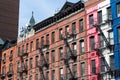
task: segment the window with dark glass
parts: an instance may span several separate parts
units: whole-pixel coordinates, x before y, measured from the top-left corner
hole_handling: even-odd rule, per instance
[[[66,57],[69,57],[70,55],[70,51],[69,47],[66,47]]]
[[[13,50],[11,50],[10,53],[10,61],[13,57]]]
[[[74,23],[76,22],[72,23],[72,33],[75,34],[76,32],[76,23]]]
[[[33,41],[31,41],[30,46],[30,51],[33,51]]]
[[[68,67],[66,67],[66,79],[70,79],[71,78],[70,71]]]
[[[77,55],[77,48],[76,43],[74,43],[72,44],[73,50],[73,54],[76,55]]]
[[[24,61],[21,62],[22,69],[24,69],[25,68],[24,63]]]
[[[114,55],[111,55],[110,58],[110,66],[113,71],[115,68],[115,60]]]
[[[63,68],[60,68],[60,80],[63,80]]]
[[[30,75],[29,80],[32,80],[32,75]]]
[[[62,29],[63,28],[59,29],[59,39],[62,39],[62,33],[63,35],[62,30]]]
[[[50,45],[49,44],[49,34],[47,34],[46,37],[46,44]]]
[[[38,65],[38,58],[40,57],[36,56],[35,60],[36,58],[36,68]]]
[[[46,75],[46,80],[49,80],[49,72],[47,70]]]
[[[102,56],[101,59],[101,72],[105,72],[105,60]]]
[[[99,24],[102,23],[102,11],[99,11],[98,14],[98,22]]]
[[[6,53],[4,53],[4,57],[3,62],[6,62]]]
[[[28,69],[28,59],[26,59],[25,62],[25,68]]]
[[[114,44],[114,40],[113,31],[109,31],[108,33],[109,39],[110,44],[113,45]]]
[[[20,47],[18,47],[18,56],[20,53]]]
[[[69,30],[69,26],[68,24],[65,28],[65,32],[66,36],[69,35],[70,29]]]
[[[52,32],[52,43],[56,42],[55,41],[55,32]]]
[[[80,52],[83,53],[85,52],[84,47],[84,40],[80,40]]]
[[[61,61],[63,58],[63,48],[59,48],[60,58]]]
[[[120,44],[120,28],[118,28],[118,40]]]
[[[22,55],[24,52],[24,45],[22,45]]]
[[[55,51],[53,49],[52,54],[52,63],[56,62],[55,61]]]
[[[38,74],[35,75],[35,80],[38,80]]]
[[[33,61],[33,58],[30,58],[30,68],[34,67],[32,66],[33,62],[32,64]]]
[[[20,69],[21,65],[20,67],[20,62],[18,62],[17,65],[17,70],[21,70]]]
[[[120,3],[118,3],[117,6],[117,17],[120,17]]]
[[[40,48],[39,47],[39,39],[36,39],[36,49]]]
[[[83,20],[82,18],[79,22],[80,30],[80,32],[83,32]]]
[[[46,60],[48,64],[49,62],[49,52],[47,52],[46,55]]]
[[[109,21],[110,19],[111,21],[112,17],[111,7],[108,7],[107,10],[107,17]]]
[[[94,36],[90,37],[90,46],[91,50],[94,50],[95,49],[95,45]]]
[[[90,27],[93,27],[94,23],[94,21],[93,14],[89,16],[89,23]]]
[[[73,74],[76,79],[77,75],[77,64],[73,65]]]
[[[52,80],[55,80],[55,70],[52,70]]]
[[[41,48],[44,44],[44,37],[45,36],[41,37]]]
[[[2,68],[2,74],[6,74],[6,67],[4,65]]]
[[[91,69],[92,67],[91,71],[92,69],[92,74],[96,74],[96,61],[95,60],[91,60]]]
[[[99,39],[100,47],[104,47],[104,40],[102,36],[102,35],[99,34]],[[99,44],[96,44],[96,48],[98,45]]]
[[[13,63],[9,64],[9,71],[13,71],[13,64],[11,64]]]
[[[26,45],[26,51],[28,54],[28,42]]]
[[[81,65],[81,76],[84,76],[85,74],[85,62],[82,62]]]

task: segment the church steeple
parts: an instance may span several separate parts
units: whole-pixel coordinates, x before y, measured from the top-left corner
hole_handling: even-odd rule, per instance
[[[32,16],[29,22],[30,26],[34,26],[35,24],[35,20],[33,15],[34,13],[32,10]]]

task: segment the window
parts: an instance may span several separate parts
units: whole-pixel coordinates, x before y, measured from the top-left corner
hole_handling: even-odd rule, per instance
[[[32,60],[34,59],[30,58],[30,68],[32,68],[32,63],[33,65]]]
[[[66,67],[66,79],[70,79],[71,78],[70,71],[68,67]]]
[[[120,44],[120,28],[118,28],[118,40]]]
[[[55,70],[52,70],[52,80],[55,80]]]
[[[6,74],[6,67],[4,65],[2,68],[2,73],[5,74]]]
[[[118,3],[117,6],[117,17],[120,17],[120,3]]]
[[[25,60],[25,66],[27,70],[28,68],[28,59]]]
[[[102,23],[102,11],[99,11],[98,14],[98,22],[99,24]]]
[[[22,55],[24,52],[24,45],[22,45]]]
[[[60,80],[63,80],[63,68],[60,68]]]
[[[38,80],[38,74],[35,75],[35,80]]]
[[[52,43],[56,42],[55,41],[55,32],[52,32]]]
[[[76,32],[76,23],[74,23],[76,22],[72,23],[72,33],[75,34]]]
[[[20,53],[20,47],[18,47],[18,56]]]
[[[55,61],[55,51],[53,49],[52,54],[52,63],[56,62]]]
[[[70,51],[69,47],[66,47],[66,57],[69,57],[70,55]]]
[[[6,53],[4,53],[4,57],[3,62],[6,62]]]
[[[36,49],[40,48],[39,47],[39,39],[36,39]]]
[[[80,52],[83,53],[85,52],[84,47],[84,40],[81,40],[80,43]]]
[[[13,65],[12,64],[13,63],[9,64],[9,71],[13,71]]]
[[[30,47],[30,51],[33,51],[33,41],[31,41]]]
[[[11,50],[10,53],[10,59],[14,58],[13,57],[13,50]]]
[[[32,80],[32,75],[30,75],[29,80]]]
[[[46,37],[46,44],[49,45],[49,34],[47,34]]]
[[[25,69],[24,62],[23,60],[21,63],[22,69]]]
[[[61,61],[63,58],[63,48],[59,48],[60,58]]]
[[[17,70],[20,70],[20,62],[18,62],[17,65]]]
[[[114,55],[110,56],[110,66],[113,71],[115,68],[115,64]]]
[[[68,24],[65,28],[66,33],[65,33],[68,37],[70,30]]]
[[[93,36],[91,37],[90,38],[90,46],[91,50],[94,50],[95,48],[94,36]]]
[[[49,52],[47,52],[46,55],[46,60],[48,64],[49,62]]]
[[[62,33],[63,35],[62,31],[62,27],[59,31],[59,39],[62,39]]]
[[[105,60],[102,56],[101,61],[101,72],[105,72]]]
[[[110,44],[113,45],[114,43],[113,35],[113,31],[109,31],[108,33],[109,39]]]
[[[28,54],[28,42],[26,45],[26,51]]]
[[[81,64],[81,76],[84,76],[85,74],[85,63],[83,61]]]
[[[74,43],[72,44],[73,50],[73,54],[76,55],[77,55],[77,48],[76,43]]]
[[[91,69],[92,67],[91,71],[92,69],[92,74],[95,74],[96,72],[96,64],[95,60],[92,60],[91,63]]]
[[[104,41],[102,35],[99,34],[99,39],[100,43],[99,41],[100,45],[101,48],[104,47]],[[97,48],[97,43],[96,46]]]
[[[93,14],[89,16],[89,23],[90,27],[93,27],[94,23],[94,21]]]
[[[38,61],[39,57],[37,55],[36,58],[36,67],[37,67],[39,62]]]
[[[49,80],[49,72],[46,72],[46,80]]]
[[[77,64],[73,65],[73,74],[76,79],[77,75]]]
[[[45,36],[41,37],[41,48],[44,44],[44,37]]]
[[[79,22],[80,30],[80,32],[83,32],[83,20],[82,18]]]
[[[111,20],[112,18],[111,7],[109,7],[108,6],[107,11],[108,20]]]

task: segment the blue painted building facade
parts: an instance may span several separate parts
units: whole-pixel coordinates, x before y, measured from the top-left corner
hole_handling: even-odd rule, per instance
[[[114,53],[115,65],[115,69],[116,71],[115,74],[116,72],[115,77],[116,80],[120,80],[120,76],[119,73],[120,75],[119,69],[120,71],[120,0],[109,0],[111,1],[111,5],[112,17],[112,27],[114,35],[114,46],[115,44],[114,49]]]

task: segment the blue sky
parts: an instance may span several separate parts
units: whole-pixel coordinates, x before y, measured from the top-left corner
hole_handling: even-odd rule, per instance
[[[34,13],[34,17],[36,21],[36,23],[37,23],[49,17],[54,15],[56,10],[57,10],[61,9],[64,4],[65,4],[66,0],[20,0],[20,4],[19,19],[19,27],[23,27],[27,24],[28,24],[32,14],[32,10]],[[68,0],[66,1],[75,2],[73,3],[80,1],[78,0]]]

